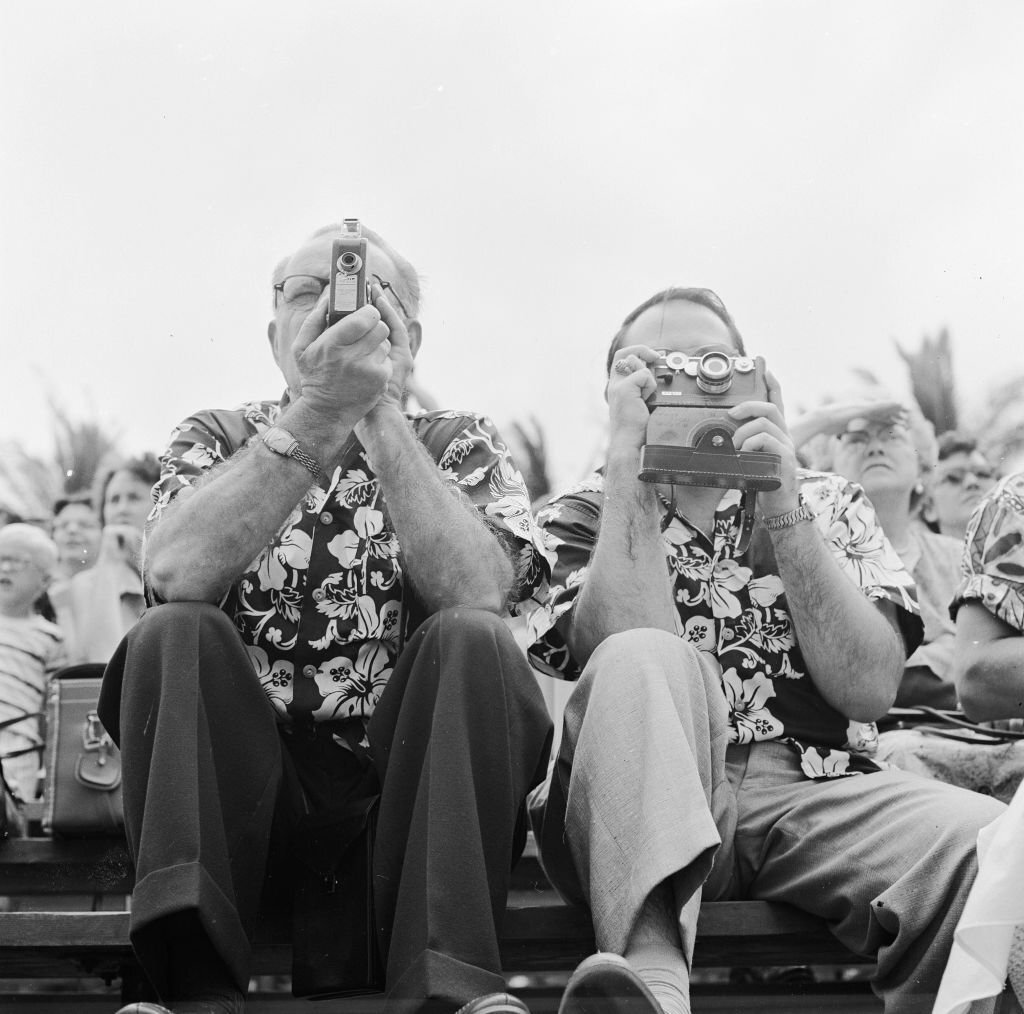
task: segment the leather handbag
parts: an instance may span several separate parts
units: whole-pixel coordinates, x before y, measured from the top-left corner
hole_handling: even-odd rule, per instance
[[[100,664],[85,664],[65,668],[54,674],[49,684],[46,709],[46,772],[44,797],[43,830],[58,836],[87,836],[122,835],[124,830],[120,752],[100,722],[96,709],[104,666]]]

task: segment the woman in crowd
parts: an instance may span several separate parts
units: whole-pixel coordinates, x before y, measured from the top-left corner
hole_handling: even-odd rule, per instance
[[[950,431],[940,436],[938,442],[938,462],[931,476],[928,491],[921,510],[922,517],[933,530],[963,542],[968,521],[980,500],[996,483],[996,470],[979,448],[976,440],[958,432]]]
[[[80,493],[56,500],[54,507],[54,516],[52,524],[52,537],[58,548],[58,569],[55,581],[65,580],[90,567],[95,563],[99,549],[101,529],[100,521],[89,494]]]
[[[124,635],[141,614],[145,605],[141,573],[141,554],[142,536],[146,518],[152,505],[151,490],[159,477],[159,466],[154,456],[148,455],[124,462],[107,471],[98,487],[97,496],[102,532],[96,564],[54,590],[51,595],[58,622],[65,634],[69,662],[107,662]]]

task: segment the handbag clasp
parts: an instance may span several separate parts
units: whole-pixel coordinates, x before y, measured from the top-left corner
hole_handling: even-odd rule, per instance
[[[96,711],[88,711],[83,729],[83,746],[86,751],[98,751],[97,764],[103,766],[112,753],[115,746],[112,739],[103,726]]]

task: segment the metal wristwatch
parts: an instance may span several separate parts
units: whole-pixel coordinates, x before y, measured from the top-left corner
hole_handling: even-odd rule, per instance
[[[305,467],[318,481],[323,471],[316,459],[301,448],[295,437],[282,427],[273,426],[262,434],[262,441],[270,450],[280,455],[294,459]]]
[[[773,517],[767,517],[763,519],[765,527],[770,530],[780,530],[794,525],[803,521],[813,521],[816,516],[801,496],[799,505],[796,509]]]

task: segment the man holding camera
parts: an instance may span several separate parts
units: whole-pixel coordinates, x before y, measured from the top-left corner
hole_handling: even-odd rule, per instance
[[[718,381],[696,388],[701,357],[727,357],[737,371],[751,369],[738,329],[717,296],[705,289],[669,289],[630,313],[611,346],[606,394],[611,418],[605,469],[543,509],[539,520],[558,551],[546,607],[532,618],[531,658],[542,671],[579,681],[567,705],[561,745],[548,783],[530,803],[546,871],[566,898],[589,905],[600,952],[576,969],[562,1001],[561,1014],[595,1011],[689,1011],[689,973],[700,898],[784,900],[820,916],[851,949],[878,957],[875,987],[890,1011],[930,1011],[960,909],[974,876],[976,832],[1004,809],[990,798],[881,768],[847,742],[850,722],[870,722],[884,714],[894,699],[905,657],[921,637],[911,580],[885,539],[861,490],[837,476],[798,470],[777,384],[768,373],[763,396],[731,404]],[[709,424],[732,431],[732,449],[717,438],[718,486],[644,482],[637,472],[658,455],[645,447],[658,380],[672,364],[691,363],[669,379],[681,405],[704,406]],[[756,522],[749,497],[728,486],[727,472],[756,474],[766,461],[774,462],[775,481],[759,485]]]
[[[123,750],[126,829],[136,871],[131,931],[135,952],[161,1001],[177,1012],[240,1012],[250,975],[252,931],[259,913],[296,899],[293,989],[307,996],[378,986],[371,968],[376,948],[386,963],[387,1010],[523,1014],[523,1003],[505,994],[496,938],[512,865],[525,837],[524,797],[542,779],[551,724],[534,677],[500,617],[547,576],[524,486],[497,431],[483,416],[446,412],[407,416],[401,401],[420,341],[418,279],[411,265],[377,235],[366,229],[366,276],[374,282],[367,302],[326,327],[330,275],[338,226],[319,231],[275,270],[270,346],[288,386],[282,400],[198,413],[178,426],[166,455],[147,534],[146,579],[156,605],[134,627],[107,668],[100,707],[102,720]],[[366,840],[375,821],[377,831],[368,870]],[[158,1004],[138,1003],[124,1011],[164,1011]]]

